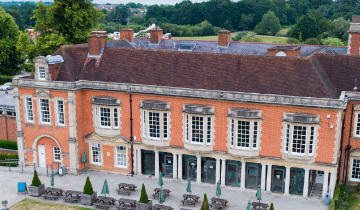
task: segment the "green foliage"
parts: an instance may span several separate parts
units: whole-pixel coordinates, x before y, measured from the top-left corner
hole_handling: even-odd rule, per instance
[[[240,41],[245,42],[262,42],[262,39],[260,37],[247,35],[243,37]]]
[[[18,4],[13,4],[5,5],[4,7],[7,13],[9,13],[14,19],[16,23],[21,30],[23,30],[27,28],[32,28],[35,24],[34,20],[30,19],[33,15],[32,11],[36,8],[36,7],[35,3],[31,2],[24,2],[26,3]]]
[[[146,203],[144,204],[148,203],[149,200],[148,197],[145,187],[145,186],[143,183],[142,186],[140,198],[139,202],[142,203]]]
[[[0,75],[0,84],[3,84],[7,82],[11,82],[12,80],[12,76],[6,75]]]
[[[258,34],[265,35],[275,35],[281,28],[280,21],[273,11],[270,11],[263,15],[261,22],[258,23],[255,28],[255,32]]]
[[[299,38],[301,33],[302,40],[305,40],[309,38],[316,37],[321,33],[319,25],[313,17],[309,15],[303,15],[305,16],[301,16],[297,22],[289,31],[288,35],[291,37],[295,38]]]
[[[18,31],[18,27],[15,22],[11,15],[7,14],[1,7],[0,9],[0,65],[0,75],[14,75],[20,71],[19,64],[23,63],[22,62],[20,52],[16,48],[16,44],[19,33]]]
[[[270,208],[269,210],[274,210],[274,206],[273,203],[271,203]]]
[[[122,25],[126,25],[127,23],[127,19],[128,19],[130,15],[130,11],[129,7],[123,5],[119,5],[117,6],[107,14],[106,18],[105,18],[107,22],[114,21],[118,23],[120,22]]]
[[[18,155],[16,154],[10,154],[0,153],[0,161],[9,160],[18,160]],[[13,162],[15,163],[0,163],[0,166],[5,166],[16,167],[18,166],[18,162]]]
[[[89,176],[87,176],[86,181],[86,182],[83,189],[83,193],[89,195],[93,194],[93,188],[91,183],[90,180]]]
[[[37,187],[41,185],[41,182],[39,178],[36,170],[34,170],[34,176],[33,174],[32,184],[30,185]]]
[[[285,41],[289,44],[298,44],[301,42],[297,39],[293,38],[289,38]]]
[[[340,40],[342,39],[337,38],[329,37],[321,40],[323,45],[338,46],[345,46],[345,43]]]
[[[210,210],[209,205],[207,197],[207,195],[205,192],[203,202],[201,208],[201,210],[209,210],[209,208]]]
[[[234,36],[236,37],[232,37],[233,42],[234,41],[238,41],[242,39],[242,38],[248,34],[248,32],[246,31],[241,31]]]
[[[303,43],[310,45],[320,45],[321,44],[319,40],[316,38],[309,38]]]
[[[342,17],[341,17],[332,21],[332,23],[328,31],[328,33],[331,37],[335,37],[344,40],[342,41],[347,41],[348,37],[348,32],[350,21],[346,20]]]
[[[205,21],[200,24],[194,25],[195,26],[187,25],[178,25],[174,24],[166,23],[161,24],[160,27],[163,29],[164,33],[171,33],[173,37],[174,36],[205,36],[216,35],[220,28],[216,27],[213,27],[209,22]]]
[[[17,142],[10,141],[6,140],[0,140],[0,148],[7,149],[17,150]]]

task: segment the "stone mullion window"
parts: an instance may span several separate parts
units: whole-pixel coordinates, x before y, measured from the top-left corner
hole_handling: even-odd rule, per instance
[[[33,101],[32,97],[25,97],[24,102],[25,114],[26,122],[33,123],[34,123],[34,116]]]
[[[169,139],[169,116],[170,116],[169,112],[158,111],[150,110],[142,110],[142,137],[157,140],[165,140]]]
[[[356,137],[360,137],[360,113],[358,110],[356,113],[355,111],[355,115],[354,128],[354,134],[352,134]]]
[[[288,153],[293,155],[306,156],[313,156],[314,154],[316,138],[316,126],[314,125],[292,124],[285,124],[283,151],[284,153]],[[296,148],[293,147],[296,146]]]
[[[258,120],[238,119],[230,118],[229,123],[229,128],[230,126],[229,132],[230,132],[229,136],[230,146],[232,148],[240,149],[253,150],[257,150],[258,148],[259,143],[260,127],[260,123]],[[243,133],[239,133],[239,131],[242,131]]]

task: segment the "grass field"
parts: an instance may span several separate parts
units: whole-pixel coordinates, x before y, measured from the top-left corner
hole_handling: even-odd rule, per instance
[[[272,36],[254,35],[256,36],[260,38],[261,38],[262,42],[267,43],[286,43],[286,42],[288,38],[286,37]],[[196,36],[194,37],[172,37],[172,39],[185,40],[197,40],[212,41],[216,41],[218,40],[218,36]],[[231,36],[234,37],[239,32],[233,32],[235,33],[231,33]]]
[[[81,207],[76,206],[72,206],[61,204],[48,202],[44,202],[35,200],[27,199],[27,198],[23,200],[11,207],[12,210],[56,210],[90,210],[92,209]]]

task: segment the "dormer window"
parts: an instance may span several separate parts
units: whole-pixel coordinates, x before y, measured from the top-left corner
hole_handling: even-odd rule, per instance
[[[38,67],[38,72],[39,80],[45,80],[46,78],[46,76],[45,67],[41,66]]]

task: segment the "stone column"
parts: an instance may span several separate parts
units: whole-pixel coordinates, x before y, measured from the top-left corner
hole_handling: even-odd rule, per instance
[[[285,195],[289,195],[289,191],[290,177],[290,167],[288,166],[286,166],[286,171],[285,186]]]
[[[224,186],[225,186],[226,169],[226,159],[222,159],[221,174],[221,185]]]
[[[308,193],[309,185],[308,187],[309,181],[309,169],[306,169],[305,167],[305,175],[304,180],[303,193],[303,197],[308,197]]]
[[[178,154],[178,179],[181,180],[182,180],[182,154]]]
[[[267,167],[268,168],[267,173],[267,180],[266,185],[267,183],[266,190],[267,191],[271,191],[271,186],[272,170],[272,165],[270,164],[268,164]]]
[[[197,183],[201,183],[201,168],[202,170],[201,161],[201,156],[199,155],[197,155]]]
[[[177,170],[178,172],[177,167],[177,154],[173,153],[173,179],[177,179]]]
[[[220,169],[221,171],[220,164],[220,159],[218,158],[216,158],[216,179],[215,177],[216,184],[219,180],[220,182]]]
[[[260,164],[262,165],[261,178],[261,190],[265,191],[265,186],[266,172],[266,164]]]
[[[159,177],[159,151],[157,150],[153,151],[155,152],[155,177]]]
[[[16,135],[17,139],[18,153],[19,161],[23,163],[25,167],[25,154],[24,137],[22,129],[21,113],[20,102],[20,97],[19,92],[17,87],[15,87],[13,92],[14,102],[16,114],[16,120],[17,130]],[[34,114],[34,118],[36,117]],[[25,104],[24,106],[26,106]]]
[[[240,188],[243,190],[245,190],[245,181],[246,165],[245,160],[242,160],[241,171],[241,184]]]
[[[324,172],[324,178],[323,185],[322,198],[325,198],[325,195],[328,191],[328,176],[329,172],[325,171]]]
[[[138,173],[136,174],[141,175],[142,175],[142,164],[141,153],[141,149],[138,149],[137,152],[137,161],[138,165],[137,163],[138,170]]]
[[[329,189],[330,197],[332,200],[334,192],[336,185],[336,174],[337,176],[336,170],[335,172],[331,172],[330,175],[330,180]]]
[[[69,126],[69,137],[68,141],[69,145],[69,151],[70,169],[70,173],[75,174],[77,174],[78,170],[78,149],[77,134],[76,109],[76,105],[75,92],[73,91],[69,91],[68,94],[68,106]]]

